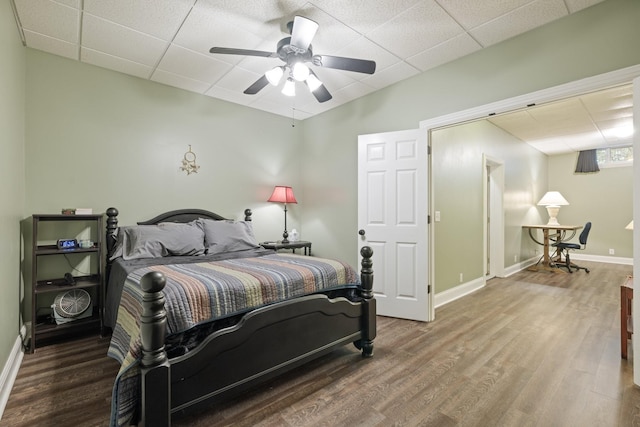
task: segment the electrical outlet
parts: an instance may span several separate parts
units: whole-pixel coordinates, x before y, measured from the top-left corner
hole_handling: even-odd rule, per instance
[[[518,255],[516,255],[518,254],[514,255],[514,262],[518,262]]]
[[[610,248],[609,251],[609,255],[613,255],[615,254],[615,250],[612,248]]]
[[[464,282],[463,281],[463,273],[460,273],[459,278],[460,283]]]

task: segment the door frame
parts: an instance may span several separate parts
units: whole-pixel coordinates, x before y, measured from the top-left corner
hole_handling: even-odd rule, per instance
[[[420,121],[419,127],[425,130],[427,135],[427,146],[432,147],[432,132],[440,128],[459,124],[513,111],[531,106],[560,100],[613,86],[632,83],[635,78],[640,76],[640,64],[555,86],[545,89],[468,109]],[[432,289],[430,301],[434,301],[436,296],[435,291],[435,276],[436,266],[434,261],[435,257],[435,231],[432,221],[429,225],[429,248],[430,252],[429,279]],[[433,200],[430,199],[429,208],[429,214],[431,218],[435,217]],[[430,175],[429,184],[430,198],[434,193],[434,181]],[[640,365],[640,352],[634,352],[634,362]],[[640,370],[638,368],[634,382],[640,386]],[[433,156],[429,154],[429,171],[432,171]],[[434,309],[433,305],[430,309],[430,318],[435,319]],[[637,132],[635,139],[640,139]],[[640,305],[640,298],[635,308]]]
[[[483,199],[484,249],[484,269],[483,273],[486,280],[495,277],[504,277],[504,210],[503,205],[504,183],[505,176],[504,171],[504,161],[483,154],[483,189],[484,195]],[[490,187],[494,189],[498,191],[491,191]]]

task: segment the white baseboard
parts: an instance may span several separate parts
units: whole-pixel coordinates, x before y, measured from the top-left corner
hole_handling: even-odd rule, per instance
[[[578,260],[598,262],[616,264],[633,265],[633,258],[629,258],[608,256],[592,255],[572,252],[571,257],[572,260]],[[524,270],[530,266],[535,265],[540,257],[537,256],[513,265],[506,268],[502,277],[507,277],[520,271]]]
[[[598,262],[616,264],[633,265],[633,258],[617,257],[611,256],[591,255],[572,252],[570,256],[571,260],[580,260]]]
[[[21,327],[21,334],[17,337],[8,359],[3,368],[0,377],[0,419],[1,419],[10,395],[11,391],[19,370],[23,357],[22,336],[25,336],[26,332],[26,326]]]
[[[486,282],[483,278],[479,278],[439,293],[434,294],[434,307],[437,308],[448,303],[458,299],[462,297],[478,290],[485,286]]]

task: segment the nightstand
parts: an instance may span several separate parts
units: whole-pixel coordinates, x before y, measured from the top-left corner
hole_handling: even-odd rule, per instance
[[[312,243],[308,241],[299,241],[291,242],[286,243],[278,242],[261,242],[260,245],[267,249],[272,249],[277,251],[283,249],[287,250],[291,249],[294,254],[296,249],[303,248],[304,250],[304,255],[311,255],[311,247]]]

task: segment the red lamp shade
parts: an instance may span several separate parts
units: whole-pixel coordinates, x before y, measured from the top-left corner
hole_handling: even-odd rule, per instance
[[[284,229],[282,243],[289,243],[288,237],[287,226],[287,203],[293,203],[298,204],[293,193],[292,187],[286,186],[275,186],[274,190],[271,196],[268,200],[268,202],[273,202],[284,203],[284,213],[285,217],[284,224]]]
[[[286,186],[275,186],[272,194],[268,200],[268,202],[291,203],[297,204],[297,200],[296,200],[293,192],[292,187]]]

